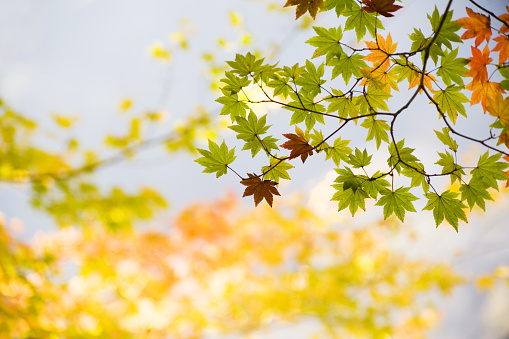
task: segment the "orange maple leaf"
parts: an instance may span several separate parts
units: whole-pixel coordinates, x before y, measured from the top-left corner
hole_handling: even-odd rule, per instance
[[[506,93],[501,87],[499,83],[486,81],[484,82],[477,82],[471,81],[465,88],[473,92],[471,98],[471,106],[480,102],[481,102],[483,109],[484,113],[486,113],[489,98],[494,99],[498,93]]]
[[[383,63],[382,67],[384,68],[384,72],[390,65],[390,62],[388,56],[396,51],[397,43],[393,44],[392,40],[390,32],[385,40],[381,34],[377,34],[377,42],[365,41],[366,45],[372,52],[365,57],[364,56],[364,60],[372,62],[375,67]]]
[[[280,196],[280,194],[275,186],[276,186],[276,182],[271,180],[262,180],[257,176],[253,174],[248,173],[249,179],[245,179],[241,181],[241,184],[247,186],[244,192],[243,197],[254,195],[255,207],[264,199],[266,200],[268,204],[272,207],[273,201],[273,195],[276,195]]]
[[[509,14],[508,14],[503,14],[499,16],[499,20],[500,19],[509,25]],[[504,24],[499,30],[499,32],[500,34],[507,33],[509,32],[509,28],[508,26]],[[506,6],[506,9],[508,13],[509,13],[509,6]]]
[[[296,19],[297,19],[308,11],[312,18],[315,19],[319,9],[325,8],[324,4],[324,0],[288,0],[283,7],[293,6],[297,6],[296,11]]]
[[[488,81],[488,74],[486,65],[488,65],[493,59],[489,57],[490,51],[486,44],[482,52],[476,47],[471,46],[472,56],[468,65],[471,69],[463,75],[473,78],[472,82],[477,82],[484,83]]]
[[[394,12],[402,8],[402,6],[394,5],[395,0],[362,0],[362,2],[365,6],[362,7],[362,9],[369,13],[376,12],[383,16],[388,17],[394,17],[390,12]]]
[[[505,36],[506,35],[502,35],[494,39],[494,41],[497,41],[497,45],[495,47],[492,51],[499,51],[499,65],[505,62],[509,57],[509,37]]]
[[[507,131],[506,133],[502,133],[499,137],[498,144],[505,144],[505,146],[509,148],[509,135]]]
[[[482,14],[477,13],[467,7],[466,9],[469,17],[460,18],[454,22],[466,30],[461,37],[463,39],[469,39],[475,37],[475,45],[476,47],[485,40],[487,43],[490,39],[492,34],[491,29],[490,18]]]
[[[307,157],[313,155],[313,148],[307,141],[302,134],[297,131],[298,134],[291,133],[282,135],[289,139],[288,141],[281,145],[281,147],[291,150],[290,159],[296,158],[296,157],[300,156],[303,163],[306,161]]]

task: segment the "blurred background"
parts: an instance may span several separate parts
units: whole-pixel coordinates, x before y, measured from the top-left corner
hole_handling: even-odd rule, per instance
[[[33,187],[24,183],[0,183],[0,207],[4,225],[12,231],[15,241],[30,243],[36,254],[56,250],[63,258],[58,277],[75,308],[78,292],[102,290],[98,303],[102,305],[118,298],[129,304],[98,310],[97,305],[86,304],[88,315],[73,332],[64,332],[68,324],[40,326],[64,336],[77,336],[81,331],[100,338],[110,332],[133,336],[230,338],[247,337],[295,338],[344,336],[393,337],[468,338],[509,338],[509,289],[507,284],[486,278],[484,290],[478,279],[509,263],[506,215],[509,205],[506,188],[495,194],[495,202],[488,204],[486,214],[476,207],[469,215],[469,224],[461,223],[459,233],[445,223],[435,229],[432,212],[420,212],[424,202],[416,202],[417,213],[407,215],[404,225],[393,219],[381,221],[381,208],[370,205],[353,219],[347,210],[337,213],[337,204],[330,201],[335,173],[319,154],[310,158],[304,167],[295,163],[291,181],[279,184],[282,197],[276,197],[273,212],[263,207],[253,212],[250,197],[240,201],[244,187],[232,173],[217,179],[201,172],[193,146],[206,147],[207,138],[225,139],[239,151],[242,146],[225,126],[230,121],[219,117],[218,87],[226,69],[225,60],[233,60],[236,53],[257,52],[269,62],[283,65],[304,64],[315,49],[304,42],[314,35],[311,25],[330,27],[345,24],[332,11],[318,15],[315,23],[307,16],[294,21],[294,8],[282,9],[284,1],[194,0],[121,0],[1,0],[0,5],[0,98],[15,111],[37,123],[39,129],[29,142],[52,153],[77,154],[70,164],[81,164],[79,157],[91,151],[98,159],[116,159],[92,172],[94,187],[103,193],[119,186],[129,194],[145,188],[157,191],[166,203],[159,203],[146,194],[142,200],[166,207],[153,214],[139,210],[133,233],[100,233],[59,218],[54,209],[34,209]],[[420,97],[397,127],[397,132],[425,163],[434,163],[440,144],[432,130],[442,128],[427,100]],[[410,49],[408,36],[415,27],[431,32],[425,13],[432,13],[436,3],[409,0],[394,18],[382,21],[401,51]],[[142,140],[155,140],[132,154],[122,153],[121,136],[128,136],[136,118],[145,119]],[[458,128],[467,134],[484,136],[479,127],[492,123],[477,104],[468,110],[469,118],[458,120]],[[267,114],[274,134],[288,132],[287,113],[275,106],[263,105],[253,108],[258,115]],[[118,333],[93,317],[116,308],[123,309],[124,322],[118,322]],[[354,129],[343,132],[350,144],[375,154],[374,145],[365,144],[365,134]],[[475,161],[485,150],[458,140],[463,159]],[[240,154],[235,164],[238,172],[249,173],[256,164],[247,154]],[[115,273],[107,275],[96,259],[110,253]],[[504,13],[506,2],[501,1],[478,1],[496,13]],[[454,1],[454,18],[464,17],[469,1]],[[408,97],[404,83],[392,104],[396,107]],[[350,46],[366,46],[350,32],[344,37]],[[38,318],[12,328],[29,328],[42,320]],[[170,286],[153,286],[152,274]],[[374,164],[385,164],[385,156],[374,154]],[[172,269],[168,277],[161,273],[162,262]],[[389,299],[399,293],[404,290],[406,301]],[[113,282],[120,278],[132,282],[127,287]],[[203,291],[202,301],[191,298],[196,291]],[[189,140],[177,132],[187,131],[194,136]],[[470,43],[459,50],[470,56]],[[70,310],[57,308],[61,319]],[[441,12],[446,4],[437,0],[436,5]],[[198,118],[211,119],[201,126]],[[100,271],[100,280],[89,271]],[[366,247],[371,257],[361,256]],[[157,273],[149,270],[151,259]],[[266,258],[259,251],[274,254]],[[179,320],[182,313],[191,319]],[[210,282],[204,292],[203,281]],[[123,248],[126,242],[135,247]]]

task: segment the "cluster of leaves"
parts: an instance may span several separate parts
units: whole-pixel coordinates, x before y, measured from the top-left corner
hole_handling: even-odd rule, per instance
[[[247,187],[244,196],[254,195],[256,205],[264,198],[272,207],[273,195],[280,195],[275,186],[282,179],[291,179],[287,171],[294,167],[288,162],[299,157],[303,164],[310,155],[323,152],[328,160],[333,160],[338,175],[333,186],[336,191],[331,200],[338,201],[339,210],[348,208],[353,216],[359,208],[365,210],[365,199],[375,199],[378,206],[382,206],[385,219],[394,213],[403,222],[406,211],[416,212],[413,203],[418,198],[410,191],[420,186],[427,203],[423,210],[432,210],[437,226],[445,220],[458,230],[458,220],[467,221],[465,209],[476,205],[485,210],[485,200],[493,200],[488,189],[498,189],[498,181],[507,180],[507,163],[501,160],[503,154],[509,162],[508,151],[497,147],[496,142],[509,146],[509,99],[504,95],[509,85],[508,48],[509,14],[501,14],[493,24],[488,16],[466,9],[469,17],[453,20],[452,1],[448,1],[444,10],[435,9],[428,17],[432,33],[427,37],[420,28],[408,35],[412,44],[409,51],[399,51],[389,32],[385,37],[378,32],[384,29],[378,15],[389,17],[400,8],[394,1],[378,0],[363,1],[363,8],[354,0],[290,1],[286,5],[297,5],[297,18],[308,10],[314,18],[318,10],[335,10],[338,17],[346,17],[345,25],[330,28],[313,27],[316,35],[305,42],[316,48],[312,58],[324,58],[318,65],[306,59],[305,65],[282,66],[269,64],[249,53],[236,56],[235,60],[227,62],[231,69],[224,74],[222,96],[216,100],[222,105],[221,115],[229,115],[232,122],[231,128],[244,143],[242,150],[251,152],[253,158],[262,150],[269,160],[259,174],[249,174],[248,179],[236,173]],[[396,120],[406,113],[419,95],[425,95],[445,126],[434,133],[447,149],[438,153],[437,165],[443,168],[435,174],[415,156],[414,149],[405,145],[405,140],[397,140],[394,131]],[[384,148],[388,151],[387,168],[379,168],[369,175],[366,170],[373,156],[365,150],[349,147],[350,140],[340,138],[340,131],[358,121],[367,132],[366,141],[374,140],[377,149]],[[459,116],[467,117],[466,103],[479,104],[495,118],[486,138],[478,139],[461,133],[455,126]],[[284,133],[285,142],[278,146],[278,139],[268,133],[267,116],[258,117],[254,111],[259,103],[270,103],[291,111],[289,125],[295,125],[295,133]],[[234,151],[223,142],[220,147],[211,141],[208,150],[199,150],[202,156],[196,161],[218,177],[226,173],[235,159]],[[455,137],[469,140],[489,148],[475,164],[466,166],[457,162],[458,145]],[[397,110],[390,109],[389,101],[405,80],[413,90],[410,99]],[[366,48],[354,48],[342,42],[344,34],[354,29],[358,43],[369,33],[375,41],[365,41]],[[459,182],[459,191],[451,189],[440,192],[431,184],[434,177],[450,176],[451,183]],[[476,37],[470,59],[458,57],[458,46],[463,40]],[[506,79],[500,83],[492,81],[488,74],[488,67]],[[344,80],[344,87],[325,85],[340,76]],[[246,89],[257,88],[263,99],[254,99]],[[497,45],[490,51],[488,43],[492,34],[497,34]],[[490,52],[499,51],[498,64],[491,64]],[[288,156],[278,156],[281,147],[290,151]],[[477,48],[484,40],[486,44],[482,52]],[[334,126],[332,133],[324,132],[327,126]],[[466,89],[473,92],[470,99],[464,94]],[[409,178],[400,180],[401,186],[396,188],[394,183],[403,177]],[[462,36],[458,35],[461,28],[467,29]],[[330,81],[325,78],[325,73],[332,74]],[[437,67],[428,71],[431,62]]]

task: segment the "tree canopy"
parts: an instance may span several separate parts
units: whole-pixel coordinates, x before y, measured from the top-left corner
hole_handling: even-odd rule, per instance
[[[505,90],[509,90],[508,53],[509,13],[494,15],[490,10],[471,1],[479,13],[467,7],[468,17],[456,18],[450,9],[453,1],[448,1],[428,15],[429,27],[416,27],[408,35],[409,49],[398,49],[389,32],[385,33],[383,23],[398,19],[398,11],[403,7],[392,1],[377,1],[333,0],[325,1],[289,0],[284,6],[296,6],[296,19],[308,12],[315,19],[319,10],[323,12],[334,10],[338,18],[347,18],[343,25],[328,27],[312,26],[315,34],[305,42],[316,49],[309,59],[293,65],[270,64],[250,53],[236,55],[223,79],[222,94],[216,101],[223,105],[220,114],[231,116],[231,128],[244,143],[242,150],[251,152],[252,158],[260,153],[265,155],[260,172],[243,176],[236,173],[247,187],[244,196],[254,195],[256,205],[264,198],[271,207],[274,195],[280,195],[276,187],[280,179],[290,180],[291,159],[300,158],[303,164],[314,153],[324,153],[327,166],[334,167],[338,175],[333,185],[336,191],[331,200],[338,201],[338,210],[349,209],[353,217],[359,209],[365,210],[366,200],[374,198],[377,206],[382,206],[384,219],[394,214],[403,222],[406,211],[417,212],[412,202],[420,198],[413,194],[418,190],[427,203],[423,209],[432,211],[437,227],[445,220],[458,231],[459,221],[467,222],[466,210],[478,206],[485,210],[485,200],[493,200],[489,189],[499,190],[499,181],[508,181],[509,141],[509,102]],[[438,149],[435,164],[439,166],[439,171],[419,159],[410,141],[398,137],[398,123],[402,116],[416,114],[415,108],[418,96],[424,96],[429,102],[429,110],[444,126],[434,132],[443,145]],[[199,150],[203,157],[195,160],[218,177],[233,169],[234,151],[223,142],[220,147],[211,141],[208,150]],[[290,127],[295,124],[295,134],[290,131],[277,138],[269,133],[270,116],[256,116],[257,104],[270,103],[290,111],[288,118]],[[479,104],[494,118],[478,135],[470,135],[455,126],[458,119],[468,119],[467,107]],[[386,152],[386,164],[372,163],[372,154],[341,137],[346,128],[361,129],[360,133],[366,133],[366,142],[375,142],[377,152]],[[459,163],[457,138],[481,145],[486,150],[475,163]],[[435,186],[436,177],[448,177],[460,187],[443,190]],[[459,46],[473,38],[470,54],[460,54]],[[358,45],[345,44],[346,35],[354,33]],[[398,93],[407,83],[409,95]],[[414,125],[415,133],[423,133],[422,126]],[[280,147],[290,152],[282,157]],[[259,95],[251,94],[253,87],[259,91]]]

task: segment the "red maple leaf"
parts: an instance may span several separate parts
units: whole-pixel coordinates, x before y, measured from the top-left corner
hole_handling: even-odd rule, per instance
[[[249,179],[245,179],[240,182],[244,185],[247,186],[244,192],[243,197],[254,195],[255,207],[264,199],[266,200],[268,204],[272,207],[273,199],[273,195],[277,195],[280,196],[280,194],[275,186],[277,182],[270,180],[262,180],[257,176],[253,174],[248,173]]]
[[[300,156],[303,163],[306,161],[307,157],[313,155],[313,148],[306,140],[303,135],[302,135],[297,131],[298,134],[291,133],[282,135],[289,139],[288,141],[281,145],[281,147],[291,150],[290,159],[296,158],[296,157]]]
[[[388,17],[394,17],[390,12],[394,12],[403,7],[394,4],[395,0],[362,0],[362,2],[365,6],[362,7],[362,9],[369,13],[376,12],[383,16]]]
[[[477,83],[484,83],[488,81],[488,74],[486,66],[490,63],[493,59],[489,57],[490,51],[486,44],[482,52],[476,47],[471,46],[472,56],[468,65],[471,69],[466,73],[464,75],[469,77],[473,77],[472,82]]]
[[[463,39],[468,39],[476,37],[475,42],[476,47],[485,40],[487,43],[490,39],[492,34],[491,29],[490,18],[482,14],[477,13],[473,11],[467,7],[466,9],[469,17],[460,18],[454,22],[466,30],[461,37]]]

